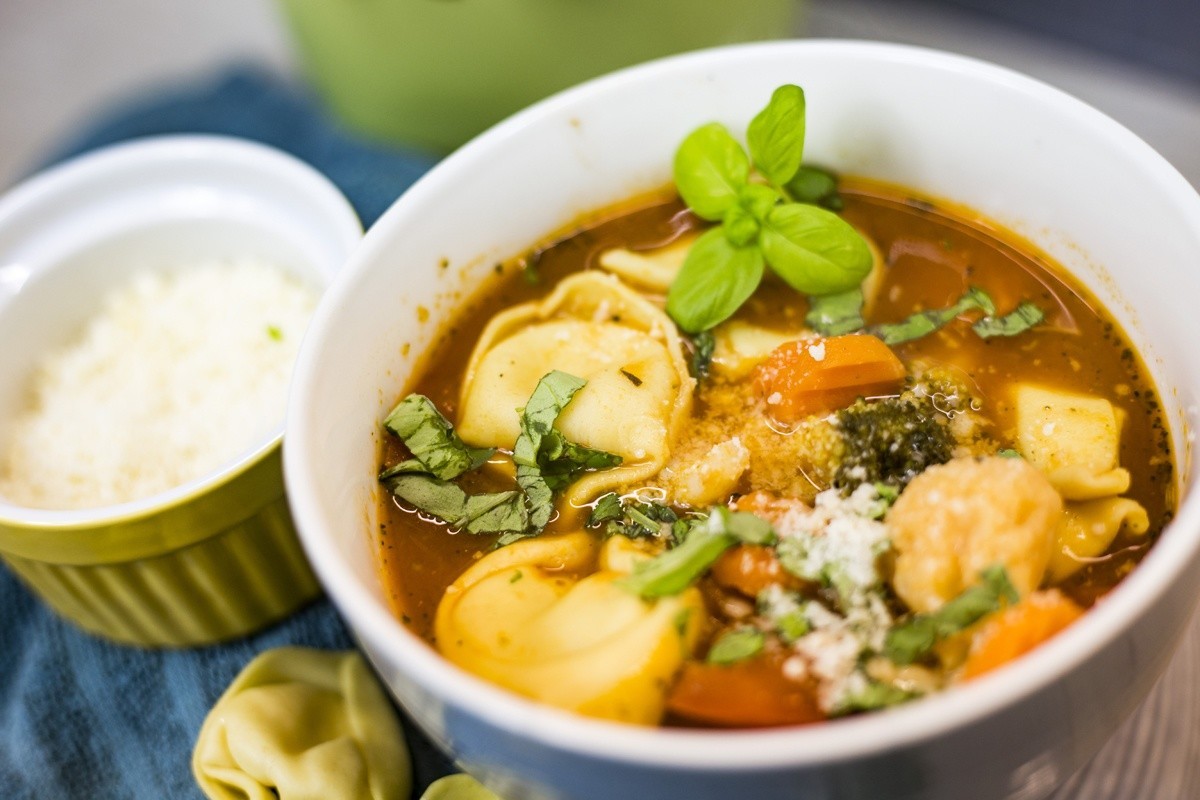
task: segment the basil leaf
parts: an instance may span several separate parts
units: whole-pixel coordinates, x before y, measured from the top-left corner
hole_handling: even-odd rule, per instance
[[[733,535],[743,543],[758,545],[771,545],[777,541],[777,537],[771,524],[766,520],[750,512],[733,511],[723,506],[716,506],[710,513],[709,525],[714,528],[719,525],[721,529]]]
[[[920,696],[918,693],[902,689],[893,685],[874,681],[870,681],[866,686],[857,692],[846,697],[840,702],[835,713],[840,714],[878,710],[907,702]]]
[[[981,582],[970,587],[931,614],[919,614],[888,631],[884,651],[885,655],[898,664],[910,664],[927,656],[938,641],[965,629],[986,615],[1000,609],[1003,603],[1016,603],[1019,598],[1003,566],[994,566],[981,573]]]
[[[813,296],[809,298],[810,305],[804,321],[813,329],[825,337],[847,334],[860,330],[864,327],[862,312],[864,297],[861,288],[855,288],[847,291],[835,294]]]
[[[631,538],[641,538],[660,535],[662,523],[674,524],[679,520],[674,510],[664,504],[655,502],[643,502],[632,499],[621,502],[614,493],[603,497],[597,504],[588,522],[589,526],[607,521],[605,531],[607,535],[621,535]]]
[[[1044,320],[1044,314],[1040,308],[1031,302],[1024,301],[1019,304],[1015,310],[999,318],[988,316],[976,322],[972,327],[973,331],[982,338],[990,338],[996,336],[1013,336],[1029,330]]]
[[[716,342],[714,337],[710,331],[701,331],[691,336],[692,351],[689,360],[689,373],[698,380],[702,380],[708,376],[710,371],[712,358],[715,351]]]
[[[591,448],[569,441],[553,426],[559,416],[575,395],[586,383],[584,379],[556,370],[541,378],[523,409],[519,410],[521,431],[514,446],[513,456],[517,482],[526,495],[530,511],[530,525],[535,532],[541,530],[549,521],[554,511],[553,498],[554,492],[567,486],[579,472],[616,466],[623,461],[620,456]]]
[[[780,638],[785,644],[792,644],[810,632],[811,625],[803,609],[786,613],[773,620],[775,627]]]
[[[763,256],[757,247],[734,247],[720,228],[713,228],[698,238],[689,251],[684,263],[671,286],[667,298],[667,311],[682,329],[692,334],[712,328],[732,315],[754,291],[761,280],[764,269]]]
[[[976,287],[969,287],[966,293],[954,304],[948,308],[919,312],[898,323],[876,326],[869,330],[890,346],[917,339],[936,331],[963,313],[973,310],[982,310],[986,314],[993,314],[995,304],[986,292]]]
[[[801,163],[805,136],[805,95],[800,86],[785,84],[775,89],[767,106],[751,120],[747,130],[747,137],[750,153],[757,168],[771,183],[782,186],[792,179]]]
[[[749,161],[743,149],[723,125],[714,122],[700,127],[686,137],[676,152],[674,160],[674,178],[679,194],[692,211],[703,219],[719,221],[736,202],[738,192],[747,182],[749,174]]]
[[[470,448],[458,438],[451,425],[440,413],[429,398],[419,394],[409,394],[386,417],[384,423],[389,430],[403,440],[417,462],[428,472],[443,480],[449,480],[480,466],[494,453],[494,449]],[[420,471],[406,467],[404,471]]]
[[[679,594],[686,589],[710,567],[723,552],[738,542],[736,537],[719,529],[715,530],[702,523],[692,528],[681,544],[660,554],[652,559],[638,563],[630,576],[618,579],[615,583],[645,599]]]
[[[761,631],[751,628],[738,628],[725,633],[716,640],[708,652],[706,659],[709,664],[728,665],[753,657],[762,651],[765,644],[765,636]]]
[[[516,491],[469,495],[456,485],[429,475],[407,473],[394,476],[384,481],[387,488],[396,496],[415,507],[419,511],[442,520],[452,527],[462,529],[474,534],[492,533],[523,532],[529,527],[524,498]]]
[[[619,497],[614,491],[602,496],[596,500],[588,519],[587,527],[593,527],[608,521],[620,518],[622,514],[622,505]]]
[[[840,211],[844,205],[837,191],[838,187],[836,176],[829,172],[812,166],[802,166],[791,180],[786,184],[785,188],[797,202],[821,206],[832,211]]]
[[[760,236],[760,243],[764,256],[774,271],[796,290],[811,295],[827,295],[848,291],[858,286],[870,271],[872,264],[871,252],[865,241],[851,225],[834,213],[813,206],[796,203],[775,206],[769,213]]]

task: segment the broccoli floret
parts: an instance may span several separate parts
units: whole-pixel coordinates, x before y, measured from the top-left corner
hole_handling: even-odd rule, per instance
[[[918,474],[931,466],[949,461],[953,456],[957,443],[947,416],[937,410],[929,399],[907,390],[902,396],[869,401],[860,400],[837,413],[838,426],[844,445],[844,452],[835,472],[833,485],[848,492],[862,483],[881,484],[901,490]]]

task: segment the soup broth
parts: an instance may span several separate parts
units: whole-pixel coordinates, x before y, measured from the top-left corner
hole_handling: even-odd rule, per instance
[[[720,505],[771,523],[770,542],[789,541],[789,527],[828,523],[802,553],[741,538],[693,579],[694,602],[673,612],[683,647],[682,661],[662,668],[632,698],[577,705],[506,682],[504,665],[475,670],[520,692],[597,716],[689,726],[757,726],[804,723],[913,699],[1009,659],[1005,616],[1030,618],[1046,639],[1112,589],[1140,560],[1170,518],[1175,505],[1172,453],[1166,424],[1148,373],[1118,327],[1090,294],[1027,243],[964,209],[863,179],[841,180],[842,215],[872,242],[880,256],[863,314],[868,331],[924,311],[949,308],[973,286],[989,294],[1000,316],[1026,301],[1039,307],[1045,319],[1020,335],[982,337],[971,327],[981,314],[962,313],[937,331],[890,347],[905,373],[885,390],[798,418],[781,418],[779,382],[764,364],[787,363],[776,346],[742,354],[727,331],[750,331],[757,342],[799,340],[798,357],[821,363],[832,356],[835,337],[813,337],[806,324],[807,298],[769,276],[717,335],[714,364],[691,392],[685,422],[671,431],[666,466],[649,476],[612,487],[619,500],[644,500],[647,513],[670,510],[629,541],[644,559],[690,535],[667,518],[696,519]],[[1052,476],[1052,547],[1075,561],[1067,567],[1043,564],[1022,586],[1026,559],[988,556],[971,568],[1007,567],[994,609],[913,656],[898,629],[911,633],[971,590],[974,574],[962,564],[963,586],[942,586],[945,575],[913,555],[929,542],[912,543],[904,522],[950,468],[972,476],[1048,473],[1029,442],[1064,430],[1090,408],[1108,408],[1119,440],[1116,465],[1129,472],[1127,489],[1062,488],[1060,473]],[[595,216],[517,260],[497,267],[494,280],[470,302],[440,336],[411,392],[427,396],[452,425],[459,425],[473,356],[500,312],[546,301],[574,275],[603,271],[602,255],[617,248],[651,257],[692,237],[706,226],[672,195],[644,198]],[[637,527],[635,519],[619,531],[595,519],[596,495],[581,503],[562,494],[545,533],[497,548],[497,535],[463,532],[384,492],[379,543],[383,578],[395,611],[413,631],[444,652],[463,642],[439,641],[439,605],[464,590],[460,576],[505,549],[584,534],[595,549]],[[955,429],[946,453],[901,478],[878,480],[791,454],[814,425],[846,437],[853,421],[844,406],[854,405],[868,429],[876,424],[869,409],[885,396],[944,411],[932,435]],[[842,529],[872,532],[870,559],[879,575],[851,590],[830,561],[811,575],[802,567]],[[561,559],[537,573],[563,603],[586,575],[612,568],[618,557],[605,550],[576,563]],[[1111,539],[1095,554],[1076,553],[1059,517],[1086,513],[1108,514]],[[456,482],[468,495],[513,489],[512,467],[502,451],[489,466],[465,473]],[[853,652],[837,677],[821,651],[845,646],[860,611],[879,630],[853,633]],[[399,438],[387,436],[380,462],[386,469],[410,457]],[[1029,423],[1031,396],[1085,400],[1049,400],[1045,422]],[[704,464],[720,472],[728,454],[743,467],[726,469],[725,482],[694,468]],[[653,305],[663,303],[663,291],[637,285],[631,290]],[[636,598],[639,609],[652,609],[684,595]],[[507,572],[515,590],[528,582],[532,567]],[[538,619],[554,613],[549,599],[538,611],[513,603]],[[623,371],[639,388],[647,374]],[[687,356],[702,342],[687,338]],[[588,640],[590,659],[600,645]],[[626,713],[626,705],[653,709]]]

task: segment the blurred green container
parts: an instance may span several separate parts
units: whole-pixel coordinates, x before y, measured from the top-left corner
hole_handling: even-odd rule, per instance
[[[282,0],[310,79],[337,115],[354,128],[381,139],[445,151],[455,147],[506,116],[554,92],[605,72],[660,56],[726,43],[788,37],[796,31],[799,0]]]

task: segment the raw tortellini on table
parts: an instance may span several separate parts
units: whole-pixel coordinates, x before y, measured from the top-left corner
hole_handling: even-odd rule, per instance
[[[213,707],[201,728],[193,754],[193,774],[209,800],[407,800],[411,787],[411,766],[400,723],[376,680],[357,651],[335,652],[280,647],[263,653],[248,664]]]
[[[523,407],[541,377],[557,369],[588,381],[557,419],[556,427],[571,441],[621,456],[621,466],[587,474],[565,492],[566,501],[578,507],[609,490],[650,478],[664,467],[677,432],[690,413],[694,381],[689,375],[678,330],[664,312],[613,277],[597,272],[586,272],[566,279],[543,301],[524,304],[498,314],[485,329],[471,357],[463,384],[457,432],[468,445],[511,449],[520,432],[518,408]]]
[[[625,537],[615,536],[601,545],[585,531],[522,540],[488,554],[462,574],[446,591],[437,611],[435,629],[438,648],[451,662],[490,681],[536,700],[590,716],[644,724],[657,724],[663,712],[666,688],[694,647],[705,612],[699,592],[695,588],[654,601],[643,600],[615,583],[649,554]]]

